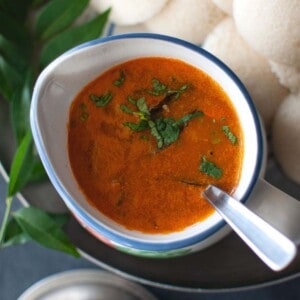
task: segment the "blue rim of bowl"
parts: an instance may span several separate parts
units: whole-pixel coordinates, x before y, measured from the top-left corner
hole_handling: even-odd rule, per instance
[[[129,238],[102,224],[91,216],[79,205],[74,201],[62,183],[58,178],[55,171],[51,165],[45,149],[36,119],[38,96],[41,91],[44,77],[64,58],[79,50],[89,47],[104,43],[122,39],[131,39],[144,38],[164,41],[183,46],[207,58],[223,70],[237,86],[246,100],[253,117],[257,134],[258,153],[255,167],[252,178],[245,194],[240,202],[245,202],[249,196],[258,179],[262,165],[263,159],[263,137],[260,119],[253,102],[242,82],[232,70],[216,57],[200,47],[183,40],[177,38],[159,34],[147,33],[128,33],[100,38],[84,43],[69,50],[57,58],[46,67],[40,75],[35,85],[32,98],[32,102],[30,114],[30,120],[33,136],[37,150],[52,183],[61,196],[68,207],[85,225],[105,238],[117,244],[134,249],[139,250],[161,252],[174,250],[189,247],[201,242],[215,234],[226,225],[225,221],[221,220],[208,230],[202,233],[178,241],[164,242],[149,242],[143,241],[133,238]]]

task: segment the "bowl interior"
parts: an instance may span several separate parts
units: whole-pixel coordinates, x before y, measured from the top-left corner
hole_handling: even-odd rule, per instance
[[[194,225],[181,232],[165,235],[161,234],[155,235],[150,235],[128,230],[112,221],[97,211],[87,203],[73,176],[69,162],[67,147],[67,127],[70,105],[77,93],[88,83],[100,74],[114,65],[137,57],[150,56],[161,56],[178,58],[199,68],[207,73],[221,85],[232,101],[240,118],[241,123],[244,133],[245,147],[241,179],[234,196],[240,200],[245,198],[255,181],[260,167],[259,157],[262,150],[259,141],[259,126],[254,108],[243,87],[233,73],[215,58],[203,50],[181,41],[154,36],[140,36],[130,35],[93,41],[63,55],[47,67],[40,76],[35,86],[31,111],[31,123],[37,148],[50,179],[68,206],[74,214],[78,214],[80,219],[89,219],[94,229],[99,230],[99,227],[112,233],[120,235],[137,240],[166,243],[190,237],[203,232],[207,234],[211,228],[223,221],[216,212],[204,221]]]

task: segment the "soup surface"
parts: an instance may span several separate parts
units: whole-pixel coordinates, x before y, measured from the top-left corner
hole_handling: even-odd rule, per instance
[[[200,194],[208,184],[214,184],[232,194],[239,181],[243,154],[243,137],[239,121],[228,97],[222,89],[210,76],[196,68],[180,60],[160,57],[144,57],[125,62],[108,70],[83,88],[73,101],[70,111],[69,120],[68,145],[69,157],[73,173],[88,202],[108,217],[130,229],[148,233],[165,233],[178,231],[206,218],[214,212],[213,208]]]

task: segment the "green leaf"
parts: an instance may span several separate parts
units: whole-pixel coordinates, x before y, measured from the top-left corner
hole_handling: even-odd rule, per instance
[[[8,196],[12,196],[23,188],[27,184],[30,177],[33,165],[34,158],[33,153],[33,141],[30,129],[24,137],[17,150],[14,156],[13,161],[11,167],[8,186]]]
[[[70,214],[68,213],[47,213],[50,218],[54,220],[56,224],[60,227],[63,227],[70,218]]]
[[[236,136],[232,133],[229,126],[224,125],[223,127],[222,125],[222,130],[226,136],[233,145],[237,144],[238,140]]]
[[[120,107],[120,109],[124,112],[128,114],[133,114],[133,113],[132,109],[125,105],[126,104],[121,104]]]
[[[43,41],[49,38],[67,28],[84,10],[87,7],[89,0],[53,0],[48,3],[40,12],[37,17],[35,27],[37,37]]]
[[[15,44],[10,41],[1,34],[0,35],[0,56],[2,56],[4,60],[12,66],[17,70],[21,72],[24,70],[28,63],[29,57],[26,57],[25,53]]]
[[[42,245],[49,248],[58,250],[72,255],[76,257],[80,256],[74,245],[71,244],[67,236],[52,218],[48,214],[41,210],[37,208],[32,207],[28,207],[19,210],[13,214],[14,217],[19,225],[26,234],[31,238]]]
[[[176,125],[176,121],[172,118],[159,118],[154,121],[156,127],[152,127],[151,133],[157,140],[158,144],[158,148],[161,148],[169,145],[173,143],[178,139],[180,132],[180,127]],[[155,128],[156,130],[153,129]]]
[[[222,169],[218,167],[212,162],[208,161],[205,156],[202,156],[201,161],[199,168],[199,171],[212,177],[216,179],[220,179],[222,177],[223,173]]]
[[[129,122],[124,122],[123,125],[130,128],[131,130],[136,131],[138,132],[143,131],[147,129],[149,129],[148,121],[143,119],[141,120],[137,123]]]
[[[6,100],[11,101],[14,93],[22,84],[22,79],[23,81],[22,75],[11,65],[0,56],[0,91],[6,99]]]
[[[77,45],[91,40],[99,37],[102,33],[110,12],[110,9],[105,11],[105,12],[86,23],[82,25],[75,27],[69,29],[52,38],[44,47],[41,52],[40,65],[43,69],[47,65],[53,60],[60,55],[71,48],[77,46]]]
[[[98,107],[104,107],[112,100],[113,96],[111,92],[109,91],[108,91],[104,94],[99,96],[92,94],[89,95],[90,100]]]
[[[0,9],[0,34],[1,34],[8,40],[17,45],[18,45],[18,47],[23,49],[23,51],[26,55],[31,52],[30,51],[30,38],[29,34],[26,29],[26,27],[4,11]]]
[[[8,247],[10,246],[23,244],[27,242],[32,240],[32,238],[25,232],[24,232],[22,228],[16,220],[15,218],[11,218],[8,223],[5,231],[5,235],[2,247]],[[69,214],[65,213],[47,213],[47,215],[58,225],[56,226],[62,227],[68,220],[70,216]]]
[[[27,0],[17,1],[17,4],[16,1],[6,0],[1,0],[0,5],[0,9],[5,12],[5,13],[10,15],[20,22],[24,22],[26,18],[28,11],[29,8],[32,2],[32,0]]]
[[[120,70],[120,73],[119,78],[114,81],[113,84],[114,85],[118,87],[121,87],[122,86],[124,82],[126,77],[125,78],[125,74],[123,70]]]
[[[10,110],[11,114],[11,118],[15,136],[18,145],[20,144],[27,131],[30,129],[29,118],[30,105],[31,101],[32,81],[32,74],[30,69],[25,76],[23,86],[18,90],[14,94],[12,98]]]
[[[159,81],[159,80],[155,78],[153,79],[152,80],[152,90],[149,90],[148,93],[153,95],[157,96],[167,93],[168,87]]]
[[[2,246],[5,247],[16,245],[24,244],[32,239],[24,232],[23,231],[21,227],[14,218],[11,218],[8,223],[6,228],[5,233],[4,240]]]
[[[150,115],[150,114],[147,104],[145,100],[145,97],[142,97],[137,100],[136,105],[140,112],[144,115]]]
[[[192,119],[197,117],[201,117],[205,115],[204,114],[202,111],[198,111],[191,113],[184,116],[183,117],[176,121],[176,125],[180,126],[182,125],[186,126],[188,121],[189,122]]]
[[[29,177],[28,182],[40,182],[45,180],[49,177],[48,176],[45,170],[43,165],[40,160],[38,156],[35,156],[34,161],[32,167],[30,178]]]

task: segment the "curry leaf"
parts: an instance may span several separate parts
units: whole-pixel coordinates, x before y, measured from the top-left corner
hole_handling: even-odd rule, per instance
[[[24,232],[22,228],[16,220],[15,218],[11,218],[8,223],[6,228],[4,240],[2,246],[2,247],[6,247],[14,245],[20,245],[32,240],[32,238],[25,232]],[[63,213],[47,213],[47,214],[57,225],[57,226],[61,227],[66,223],[70,216],[69,214]],[[35,208],[30,207],[26,209],[31,210]]]
[[[89,0],[53,0],[48,3],[40,12],[37,17],[35,26],[37,37],[42,40],[45,40],[60,32],[68,27],[83,11],[87,7]]]
[[[25,26],[21,26],[23,25],[17,21],[13,17],[3,10],[0,10],[0,34],[1,34],[8,40],[14,43],[24,50],[22,52],[28,54],[30,51],[30,38]]]
[[[10,64],[0,56],[0,91],[4,96],[6,100],[11,101],[13,95],[16,89],[17,89],[21,86],[22,82],[22,77],[20,73]]]
[[[30,177],[33,164],[32,164],[34,159],[33,152],[33,141],[30,129],[28,131],[24,137],[17,150],[14,157],[11,168],[8,186],[8,196],[12,196],[17,192],[21,190],[21,188],[25,186],[28,181]]]
[[[74,245],[72,245],[66,235],[53,219],[43,211],[37,208],[32,207],[28,207],[19,210],[12,215],[16,220],[19,225],[26,234],[31,238],[42,245],[46,247],[58,250],[72,255],[76,257],[80,256]]]
[[[29,123],[29,115],[31,99],[32,81],[32,74],[30,70],[25,77],[23,85],[20,89],[15,92],[12,98],[10,110],[11,114],[12,123],[18,146],[19,145],[26,133],[30,128]]]
[[[22,50],[15,44],[10,41],[1,34],[0,35],[0,56],[2,56],[5,61],[6,61],[13,66],[16,70],[23,71],[27,65],[28,59]]]
[[[21,22],[23,22],[25,19],[27,15],[28,9],[29,8],[31,3],[32,3],[32,0],[26,0],[18,1],[16,4],[16,1],[6,0],[1,0],[0,5],[0,9],[4,11],[15,18],[17,20]]]
[[[14,245],[18,245],[23,244],[31,240],[31,238],[24,232],[23,231],[21,227],[14,218],[11,218],[8,223],[5,231],[5,235],[2,247],[6,247]]]
[[[67,50],[80,44],[99,37],[102,33],[110,12],[110,9],[105,11],[105,12],[86,23],[82,25],[75,27],[69,29],[59,34],[51,39],[43,48],[41,53],[40,64],[42,68],[44,67],[57,57]]]
[[[40,182],[46,180],[48,177],[46,172],[38,156],[35,156],[34,159],[34,161],[32,165],[32,168],[30,176],[31,177],[27,180],[30,182]]]

